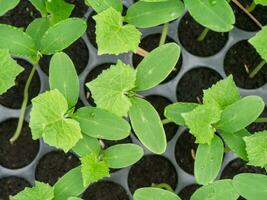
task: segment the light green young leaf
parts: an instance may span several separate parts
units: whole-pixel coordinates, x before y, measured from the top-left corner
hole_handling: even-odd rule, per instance
[[[129,24],[123,26],[123,17],[120,15],[122,14],[111,7],[104,11],[93,17],[96,22],[96,39],[98,47],[98,55],[107,54],[113,54],[117,55],[123,53],[130,52],[128,51],[136,52],[138,48],[140,42],[141,34],[134,26]]]
[[[78,109],[78,110],[73,116],[74,119],[80,123],[80,126],[83,133],[87,135],[95,138],[111,140],[120,140],[126,138],[130,133],[130,126],[127,121],[116,115],[103,109],[91,107],[85,107]]]
[[[147,187],[145,188],[141,188],[135,191],[134,196],[133,194],[133,199],[136,200],[181,200],[175,193],[158,188],[151,187]]]
[[[249,40],[249,43],[253,45],[256,50],[262,58],[263,59],[266,61],[267,61],[267,48],[266,50],[267,42],[267,26],[265,26],[258,32],[257,33],[257,34]]]
[[[122,12],[123,5],[121,0],[85,0],[85,3],[89,6],[90,6],[98,13],[99,13],[111,7],[118,11],[118,12]]]
[[[15,84],[15,80],[18,74],[20,74],[23,70],[23,69],[20,65],[19,66],[15,60],[13,60],[7,49],[0,49],[0,90],[0,95],[4,93]]]
[[[36,185],[32,188],[28,188],[28,187],[16,195],[11,197],[11,200],[38,200],[36,199],[45,200],[51,200],[54,198],[54,194],[53,187],[52,187],[48,184],[43,183],[36,181],[35,184]]]
[[[107,163],[104,161],[100,161],[95,153],[91,153],[81,158],[81,170],[83,178],[83,185],[85,186],[98,181],[105,177],[109,177],[109,169]]]
[[[105,150],[104,151],[103,155],[103,159],[107,164],[109,168],[124,168],[129,166],[135,163],[142,158],[142,157],[144,153],[142,148],[135,144],[119,144],[110,147]]]
[[[41,51],[43,54],[50,55],[63,50],[74,42],[84,34],[87,26],[85,21],[83,19],[75,18],[68,18],[70,19],[63,20],[52,26],[46,31],[41,40]]]
[[[155,49],[147,55],[137,67],[136,72],[137,70],[136,77],[136,86],[135,91],[143,91],[151,88],[157,85],[167,77],[171,72],[175,66],[178,61],[180,54],[180,48],[177,44],[173,43],[169,43],[164,45],[163,45]]]
[[[201,144],[199,145],[197,150],[194,168],[194,173],[197,183],[203,185],[207,185],[213,182],[217,176],[221,168],[224,152],[224,145],[222,141],[216,134],[212,140],[210,145],[206,144]]]
[[[42,15],[42,16],[46,16],[47,14],[46,6],[45,4],[45,0],[29,0],[34,6]]]
[[[9,49],[9,51],[12,55],[33,57],[37,55],[37,51],[34,40],[27,34],[20,29],[17,28],[9,25],[1,24],[0,25],[0,48],[5,49]]]
[[[129,114],[131,123],[135,133],[140,141],[142,142],[142,144],[152,152],[157,154],[161,154],[165,152],[167,145],[166,138],[162,123],[160,118],[157,112],[151,104],[145,100],[140,98],[134,97],[132,98],[131,99],[132,103],[132,107],[130,109]]]
[[[247,173],[242,173],[244,174],[239,174],[234,177],[233,181],[233,185],[235,189],[240,195],[248,200],[266,200],[267,194],[267,177],[266,175]]]
[[[62,94],[56,89],[44,93],[38,96],[32,100],[32,110],[30,114],[30,126],[32,134],[33,139],[37,139],[43,137],[44,141],[50,145],[62,149],[66,152],[76,145],[76,144],[82,137],[81,131],[79,125],[79,123],[72,119],[67,118],[66,114],[68,111],[68,105],[66,100]]]
[[[49,69],[50,67],[49,74],[49,82],[50,88],[52,91],[54,89],[58,89],[64,96],[68,103],[68,107],[71,108],[76,105],[77,101],[78,101],[80,88],[79,85],[79,78],[76,71],[75,67],[72,61],[68,55],[63,52],[61,52],[53,55],[51,59]]]
[[[70,197],[66,200],[84,200],[78,197]]]
[[[235,16],[233,11],[227,0],[193,0],[195,1],[189,0],[184,0],[184,2],[191,16],[200,24],[214,31],[219,32],[227,32],[231,30],[232,29],[235,22]]]
[[[167,0],[140,0],[138,1],[149,2],[160,2],[169,1]]]
[[[196,143],[207,144],[205,143],[210,144],[214,136],[214,134],[216,130],[212,125],[216,123],[220,120],[222,110],[221,112],[220,106],[216,103],[218,102],[213,101],[208,104],[200,105],[193,110],[189,112],[181,114],[185,121],[186,126],[189,128],[190,133],[194,135],[196,138]]]
[[[248,156],[249,164],[254,166],[265,167],[267,164],[267,131],[261,131],[263,132],[258,132],[250,136],[244,137],[244,138],[246,145],[246,149]]]
[[[220,106],[223,109],[227,106],[241,99],[240,94],[238,89],[234,82],[232,74],[225,79],[222,80],[218,82],[210,88],[206,90],[204,90],[204,94],[203,99],[204,104],[206,104],[210,102],[211,101],[215,100]]]
[[[130,24],[132,24],[139,28],[147,28],[157,26],[161,24],[163,24],[176,19],[181,16],[184,11],[184,4],[179,0],[169,0],[167,1],[160,1],[154,2],[156,1],[144,2],[140,1],[136,3],[135,3],[128,8],[127,13],[124,20]]]
[[[119,116],[126,116],[131,106],[131,103],[129,99],[125,94],[129,91],[135,87],[136,71],[129,66],[130,65],[125,64],[119,60],[116,65],[112,65],[109,69],[103,71],[96,79],[91,82],[86,84],[86,85],[90,90],[92,92],[92,96],[96,103],[97,107],[105,109]]]
[[[16,7],[16,6],[19,2],[21,0],[0,0],[0,6],[1,4],[0,9],[0,16],[4,15],[4,14],[15,7]]]
[[[260,4],[264,6],[267,6],[267,0],[254,0],[256,4]]]
[[[248,96],[226,107],[223,111],[221,116],[221,120],[216,127],[226,132],[234,133],[243,129],[256,120],[264,110],[265,104],[261,97],[257,96]]]

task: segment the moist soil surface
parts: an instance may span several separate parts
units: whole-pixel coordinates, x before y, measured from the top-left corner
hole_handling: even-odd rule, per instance
[[[198,185],[194,184],[195,185],[191,185],[187,186],[180,191],[178,195],[182,200],[190,200],[190,198],[197,189],[201,187],[202,186]]]
[[[132,194],[133,194],[136,189],[143,187],[149,187],[153,184],[165,183],[169,184],[174,190],[176,188],[178,180],[175,168],[174,167],[170,161],[163,157],[158,155],[147,155],[142,158],[142,159],[132,166],[129,172],[128,178],[128,182],[129,188]]]
[[[252,133],[262,131],[267,130],[267,123],[254,123],[250,124],[247,128],[247,130],[251,132]],[[266,106],[263,112],[260,117],[267,117],[267,109]]]
[[[199,67],[193,69],[189,71],[185,74],[183,76],[179,82],[176,91],[177,98],[178,102],[195,102],[202,101],[203,90],[208,88],[223,78],[215,71],[211,69],[204,67]]]
[[[23,190],[24,190],[25,187],[29,187],[31,186],[29,182],[24,179],[12,176],[8,176],[10,177],[5,177],[0,179],[0,199],[3,200],[9,200],[9,196],[11,195],[13,196]]]
[[[93,18],[94,15],[96,15],[96,13],[94,10],[89,16],[87,20],[87,30],[86,32],[89,40],[92,45],[96,48],[97,48],[96,37],[95,30],[96,32],[96,23],[94,19]]]
[[[43,156],[37,165],[35,174],[36,180],[54,185],[60,177],[61,177],[65,174],[70,170],[80,165],[80,162],[78,158],[74,154],[70,153],[65,154],[63,151],[52,151]]]
[[[201,33],[202,33],[205,28],[193,20],[189,13],[186,13],[181,20],[179,26],[178,31],[178,35],[180,42],[187,51],[194,55],[199,56],[206,57],[214,55],[220,51],[225,45],[228,39],[228,33],[221,33],[210,31],[208,33],[203,41],[199,42],[197,39]]]
[[[246,41],[241,41],[236,44],[230,48],[225,57],[224,64],[224,68],[226,75],[233,74],[234,80],[237,86],[238,86],[245,89],[255,89],[260,87],[267,83],[267,64],[265,64],[261,70],[257,74],[254,78],[249,78],[249,72],[253,71],[253,70],[262,60],[260,56],[256,51],[252,45],[251,45]]]
[[[15,109],[19,109],[20,108],[23,101],[24,93],[24,89],[32,68],[32,65],[28,62],[24,60],[20,59],[16,59],[18,64],[22,66],[24,69],[24,71],[20,73],[17,77],[15,83],[17,84],[11,88],[5,93],[1,95],[0,96],[0,104],[9,108]],[[40,90],[40,80],[39,76],[37,72],[35,72],[35,74],[30,85],[29,90],[29,97],[28,106],[30,103],[31,99],[32,99],[38,95]]]
[[[160,40],[161,34],[154,34],[152,35],[146,36],[145,38],[141,40],[141,42],[139,46],[146,50],[150,52],[151,51],[159,46],[159,42]],[[166,79],[161,82],[161,84],[168,82],[176,77],[180,70],[182,65],[182,55],[180,55],[178,62],[173,70],[168,76]],[[132,58],[133,64],[133,66],[136,68],[141,61],[144,58],[136,54],[133,54],[133,60]],[[165,43],[175,42],[170,37],[167,37]]]
[[[116,183],[108,181],[102,181],[95,183],[88,187],[87,189],[82,196],[84,200],[129,200],[129,195],[128,197],[127,193],[124,188],[120,185]]]
[[[35,158],[38,153],[39,149],[39,142],[38,140],[34,141],[32,139],[30,128],[28,127],[28,123],[24,122],[20,137],[18,139],[14,144],[11,144],[9,140],[13,135],[15,131],[18,121],[18,119],[10,119],[10,120],[2,122],[0,125],[0,165],[1,165],[6,168],[12,169],[16,169],[24,167],[31,163]]]

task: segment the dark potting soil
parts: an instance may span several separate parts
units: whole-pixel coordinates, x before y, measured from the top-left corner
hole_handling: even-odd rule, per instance
[[[235,26],[241,29],[248,31],[255,31],[260,30],[260,26],[256,25],[254,21],[237,6],[232,2],[230,4],[232,7],[235,14],[236,21]],[[262,23],[262,25],[266,25],[267,23],[267,6],[257,5],[255,9],[251,13],[253,16],[257,18],[260,23]],[[239,1],[245,8],[249,6],[252,2],[252,0],[241,0],[243,1]]]
[[[89,186],[82,196],[84,200],[129,200],[129,195],[128,197],[127,193],[124,188],[120,185],[116,183],[108,181],[100,181]]]
[[[253,123],[247,127],[247,130],[251,132],[252,133],[262,131],[267,130],[267,123]],[[263,112],[260,117],[267,117],[267,109],[266,106]]]
[[[195,184],[193,185],[191,185],[187,186],[180,191],[178,195],[182,200],[190,200],[190,198],[196,190],[200,188],[202,186]]]
[[[84,0],[64,0],[67,2],[75,5],[75,7],[72,12],[71,17],[83,17],[87,11],[88,10],[88,6],[84,3]]]
[[[164,111],[165,107],[171,104],[172,102],[168,99],[164,97],[156,95],[153,95],[145,97],[154,107],[157,111],[161,119],[164,119]],[[166,134],[167,140],[170,141],[176,133],[178,129],[178,126],[174,123],[164,124],[164,129]]]
[[[9,11],[4,15],[0,17],[0,23],[8,24],[13,26],[25,28],[36,18],[41,17],[40,13],[38,12],[30,2],[31,1],[25,0],[21,0],[17,6],[13,9]]]
[[[80,38],[72,44],[67,48],[64,51],[71,59],[75,67],[78,74],[82,73],[85,68],[86,68],[89,58],[88,48],[82,38]],[[44,56],[40,59],[39,64],[43,72],[44,71],[48,76],[49,72],[49,68],[50,62],[52,56]]]
[[[79,158],[74,155],[75,154],[69,153],[66,154],[62,151],[54,151],[48,153],[42,157],[37,166],[35,174],[36,180],[54,185],[60,177],[61,177],[65,174],[70,170],[80,165],[80,163]]]
[[[152,34],[154,35],[149,35],[142,39],[140,44],[139,46],[146,50],[150,52],[151,51],[159,46],[159,42],[161,37],[161,34]],[[174,69],[165,80],[164,80],[160,83],[165,83],[171,80],[176,77],[180,70],[182,65],[182,55],[180,55],[180,57]],[[134,65],[135,69],[142,60],[144,58],[136,54],[133,54],[133,67]],[[167,37],[165,43],[175,42],[170,37]]]
[[[23,100],[24,94],[24,89],[32,68],[32,65],[28,62],[24,60],[20,59],[16,59],[18,64],[20,64],[24,69],[24,71],[17,76],[16,81],[16,85],[11,88],[5,93],[1,95],[0,96],[0,104],[7,107],[11,108],[16,109],[20,108]],[[39,76],[37,72],[35,72],[35,74],[30,85],[29,90],[29,98],[28,105],[30,104],[30,100],[37,96],[39,94],[40,88],[40,80]]]
[[[90,42],[95,48],[97,48],[96,37],[96,32],[95,34],[96,28],[96,23],[94,19],[93,18],[94,15],[96,15],[96,12],[94,11],[92,11],[87,20],[87,35]]]
[[[241,41],[236,44],[230,48],[225,57],[224,64],[224,68],[226,75],[233,74],[233,75],[235,82],[239,87],[247,89],[255,89],[260,87],[264,85],[267,81],[267,64],[265,64],[261,70],[257,74],[254,78],[249,78],[249,74],[246,69],[246,68],[251,72],[262,60],[260,56],[256,51],[252,45],[251,45],[246,41]]]
[[[180,102],[198,102],[200,99],[201,103],[202,101],[203,90],[208,88],[210,87],[217,82],[223,78],[215,71],[211,69],[204,67],[198,67],[200,68],[196,68],[189,71],[185,74],[183,76],[179,82],[176,90],[177,100]]]
[[[39,149],[39,141],[33,141],[32,138],[30,129],[27,122],[24,122],[20,137],[18,139],[14,144],[11,144],[9,140],[13,135],[15,131],[18,121],[18,119],[10,119],[10,120],[2,122],[0,125],[0,165],[1,165],[6,168],[12,169],[16,169],[24,167],[31,163],[35,158],[38,153]]]
[[[29,182],[24,179],[12,176],[8,176],[10,177],[5,177],[0,179],[0,200],[9,200],[9,196],[13,196],[20,192],[21,191],[25,189],[23,188],[29,187],[31,186]]]
[[[186,172],[193,175],[194,173],[194,158],[196,154],[197,146],[196,142],[195,144],[195,139],[193,135],[188,132],[190,131],[186,130],[185,130],[179,137],[175,147],[175,156],[177,164]]]
[[[148,187],[152,186],[152,184],[166,183],[170,185],[173,189],[175,189],[177,185],[178,179],[175,168],[169,160],[161,156],[157,155],[146,155],[139,161],[132,166],[129,172],[128,178],[128,182],[129,188],[132,194],[133,192],[139,188],[144,187]]]
[[[214,55],[220,51],[225,45],[228,39],[228,33],[221,33],[210,31],[208,33],[204,40],[200,42],[196,40],[205,28],[199,24],[191,17],[189,13],[186,13],[182,19],[181,19],[178,30],[178,35],[180,42],[186,50],[194,55],[199,56],[205,57]]]

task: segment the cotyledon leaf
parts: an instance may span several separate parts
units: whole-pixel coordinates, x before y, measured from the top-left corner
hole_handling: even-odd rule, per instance
[[[0,6],[1,4],[0,9],[0,16],[4,15],[6,12],[12,9],[18,4],[20,0],[0,0]]]
[[[133,198],[135,200],[181,200],[175,193],[158,188],[148,187],[144,187],[146,188],[141,188],[135,191]]]

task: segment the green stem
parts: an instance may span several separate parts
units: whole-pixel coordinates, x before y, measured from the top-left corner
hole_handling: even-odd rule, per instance
[[[253,0],[251,4],[246,8],[247,11],[251,13],[253,10],[254,12],[255,7],[256,9],[256,4],[254,0]]]
[[[256,67],[249,75],[249,78],[254,78],[257,74],[262,68],[266,63],[265,59],[264,61],[263,59]]]
[[[18,124],[16,130],[14,134],[11,138],[10,141],[12,144],[19,138],[23,125],[25,114],[28,102],[29,96],[29,87],[31,83],[33,77],[35,73],[37,65],[35,64],[32,69],[25,86],[24,91],[24,95],[23,100],[19,117]]]
[[[197,40],[198,42],[202,42],[206,37],[208,33],[210,30],[211,29],[205,28],[202,32],[198,37]]]
[[[162,124],[165,125],[165,124],[172,123],[172,121],[168,119],[165,119],[161,120]]]
[[[163,28],[160,40],[159,45],[160,46],[164,44],[166,40],[169,28],[169,23],[165,23],[163,26]]]
[[[152,187],[163,189],[168,190],[166,191],[174,192],[174,191],[170,185],[166,183],[156,184],[152,183]]]
[[[254,123],[267,123],[267,117],[261,117],[263,118],[259,118],[254,121]]]

